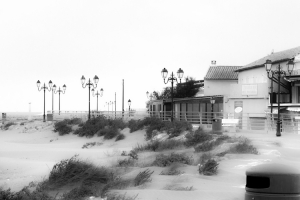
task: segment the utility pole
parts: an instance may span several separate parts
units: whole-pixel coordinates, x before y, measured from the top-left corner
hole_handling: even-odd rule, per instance
[[[124,117],[124,79],[121,81],[123,81],[122,84],[123,82],[122,87],[122,117]]]

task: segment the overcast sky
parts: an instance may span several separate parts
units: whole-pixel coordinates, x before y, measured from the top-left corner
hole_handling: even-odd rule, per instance
[[[114,94],[117,93],[117,110],[122,110],[122,78],[125,83],[125,109],[129,109],[127,102],[131,98],[133,109],[145,108],[146,96],[146,91],[160,91],[171,83],[164,85],[160,71],[165,68],[170,72],[175,72],[180,68],[184,69],[184,76],[191,76],[198,80],[203,79],[212,60],[216,60],[218,65],[245,65],[271,53],[271,50],[280,51],[299,46],[300,30],[299,26],[300,18],[300,0],[276,0],[209,0],[205,1],[193,0],[151,0],[147,1],[141,0],[91,0],[87,1],[67,0],[36,1],[12,0],[10,1],[0,1],[0,85],[1,89],[0,106],[0,112],[27,112],[30,101],[32,105],[32,111],[43,112],[43,92],[38,92],[36,84],[37,80],[48,83],[50,79],[57,86],[67,85],[66,94],[61,95],[61,110],[88,110],[88,88],[82,89],[80,79],[83,74],[87,79],[97,75],[99,79],[98,89],[103,88],[104,94],[99,100],[99,110],[108,109],[104,106],[106,101],[114,101]],[[52,104],[51,92],[46,92],[46,110],[51,110]],[[96,110],[96,97],[91,97],[91,108]],[[56,93],[54,107],[58,111],[58,95]]]

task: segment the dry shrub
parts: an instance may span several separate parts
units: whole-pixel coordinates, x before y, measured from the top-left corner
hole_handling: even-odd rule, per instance
[[[212,154],[208,153],[205,153],[201,155],[200,160],[200,164],[197,166],[199,167],[198,169],[199,173],[205,175],[209,176],[217,174],[218,166],[219,165],[217,161],[213,158]]]
[[[184,143],[184,142],[180,140],[169,139],[164,141],[154,140],[149,142],[144,145],[138,145],[133,149],[138,152],[143,151],[161,151],[175,149],[182,148]]]
[[[125,139],[125,135],[121,133],[119,134],[118,134],[115,140],[116,141],[122,140]]]
[[[180,163],[190,165],[193,163],[193,158],[184,154],[178,154],[173,152],[169,155],[167,155],[161,154],[156,156],[156,158],[152,164],[152,165],[162,167],[170,166],[173,163]]]
[[[191,132],[187,134],[186,135],[186,140],[184,144],[188,147],[194,146],[200,143],[212,140],[213,138],[213,136],[212,135],[207,133],[200,128],[201,129],[196,130],[195,132]]]
[[[257,149],[252,145],[250,140],[247,138],[241,138],[239,142],[235,145],[231,147],[228,151],[228,153],[241,154],[256,154],[257,156],[258,152]]]
[[[13,122],[9,122],[5,124],[3,128],[5,129],[3,130],[8,130],[10,126],[17,124]]]
[[[151,182],[153,180],[150,178],[151,176],[154,172],[153,170],[151,173],[149,169],[148,169],[144,171],[139,173],[135,178],[134,181],[134,186],[138,186],[143,184],[147,182]]]

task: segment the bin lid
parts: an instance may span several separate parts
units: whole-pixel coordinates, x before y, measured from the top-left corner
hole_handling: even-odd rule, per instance
[[[261,193],[278,194],[300,194],[300,171],[295,167],[279,163],[267,163],[269,164],[264,164],[256,166],[251,168],[246,171],[247,180],[246,187],[246,191]]]

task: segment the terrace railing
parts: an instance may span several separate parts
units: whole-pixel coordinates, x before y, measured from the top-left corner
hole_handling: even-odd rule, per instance
[[[239,113],[211,112],[174,112],[174,120],[187,121],[192,124],[204,126],[208,128],[212,128],[213,119],[238,119],[237,128],[243,130],[254,130],[276,131],[277,121],[278,114],[262,113]],[[91,113],[92,117],[96,117],[102,115],[112,119],[117,118],[121,118],[127,121],[134,119],[136,120],[151,116],[157,117],[165,121],[170,121],[171,117],[171,112],[169,111],[165,112],[159,111],[146,112],[136,111],[127,112],[129,111],[92,111]],[[282,113],[280,116],[281,123],[282,121],[281,128],[282,132],[291,132],[295,133],[300,134],[300,114],[290,114]],[[68,118],[80,118],[84,120],[84,121],[88,119],[88,111],[60,111],[60,114],[58,111],[54,111],[53,120],[62,120]],[[24,120],[28,118],[26,114],[16,116],[8,113],[6,120],[16,120],[20,119]],[[42,115],[40,114],[38,115],[31,115],[31,119],[42,120]],[[48,112],[47,115],[52,113]]]

